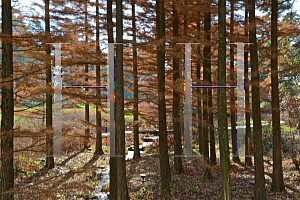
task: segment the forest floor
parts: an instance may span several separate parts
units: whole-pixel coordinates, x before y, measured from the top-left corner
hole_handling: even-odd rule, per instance
[[[204,170],[201,166],[202,159],[193,157],[194,158],[183,158],[183,162],[184,170],[182,174],[176,175],[174,174],[173,167],[174,154],[171,154],[170,158],[171,174],[171,186],[170,184],[171,194],[170,199],[221,199],[221,188],[220,165],[218,164],[212,168],[212,179],[203,179]],[[160,194],[159,157],[155,150],[148,154],[144,154],[140,160],[138,161],[131,160],[127,162],[127,170],[128,186],[131,199],[160,199]],[[272,171],[272,165],[269,160],[266,160],[265,165],[265,173],[266,183],[267,199],[300,199],[300,180],[299,171],[295,170],[295,167],[291,159],[286,159],[283,161],[284,181],[286,188],[286,192],[274,193],[270,191]],[[232,193],[233,199],[254,199],[254,186],[250,185],[249,182],[255,179],[253,166],[247,166],[231,162],[230,172]],[[146,182],[142,183],[139,174],[146,174]]]
[[[78,150],[83,141],[80,139],[74,139],[75,134],[84,135],[84,131],[81,126],[77,121],[73,121],[74,125],[70,126],[75,132],[73,134],[71,130],[70,136],[63,141],[63,149],[64,155],[72,155],[72,157],[55,159],[55,169],[49,170],[44,167],[45,152],[41,151],[45,149],[43,142],[35,148],[21,152],[16,152],[14,161],[15,171],[15,199],[67,199],[85,199],[92,198],[92,193],[99,183],[94,174],[94,170],[106,168],[109,164],[109,158],[101,157],[97,159],[93,157],[93,152],[83,152]],[[221,188],[220,165],[218,164],[212,168],[212,179],[204,179],[203,176],[204,171],[201,158],[183,158],[183,174],[175,175],[173,170],[174,160],[174,153],[170,145],[169,158],[170,162],[171,176],[170,190],[171,194],[170,199],[221,199]],[[152,148],[148,149],[139,161],[131,160],[126,161],[128,189],[130,195],[130,199],[160,199],[160,187],[158,142],[155,142]],[[283,140],[283,169],[286,192],[274,193],[270,191],[272,171],[272,157],[270,153],[272,146],[271,136],[264,136],[265,166],[265,172],[267,195],[267,199],[291,199],[300,200],[300,179],[299,170],[296,170],[288,153],[290,143]],[[231,162],[231,168],[230,170],[233,199],[253,199],[254,193],[254,186],[249,184],[249,181],[254,181],[254,166],[251,167]],[[37,128],[40,123],[38,120],[22,117],[17,124],[32,130],[39,132]],[[22,132],[19,138],[15,138],[14,145],[15,150],[25,148],[35,139],[30,137],[25,138]],[[132,135],[126,138],[126,146],[132,145]],[[142,184],[140,174],[146,174],[146,181]],[[76,118],[81,119],[82,113],[76,113]],[[283,138],[292,137],[283,133]],[[91,146],[94,150],[95,143],[92,141]],[[218,146],[215,147],[218,155]],[[91,128],[92,134],[94,138],[94,132]],[[144,135],[140,135],[140,140],[143,136]],[[300,143],[296,144],[300,147]],[[195,152],[197,155],[197,147]]]

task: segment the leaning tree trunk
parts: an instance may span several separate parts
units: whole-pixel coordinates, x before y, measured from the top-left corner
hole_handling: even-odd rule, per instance
[[[133,101],[134,107],[134,113],[133,111],[134,119],[134,159],[137,159],[141,157],[140,155],[139,144],[139,132],[138,113],[138,72],[137,68],[138,66],[137,61],[137,57],[136,38],[136,28],[135,9],[135,0],[132,0],[132,21],[133,41],[133,65],[134,85],[134,103]]]
[[[175,156],[174,161],[174,166],[176,174],[179,174],[183,172],[182,158],[180,157],[176,157],[176,155],[181,155],[182,153],[181,133],[180,118],[180,93],[178,90],[178,81],[180,76],[179,73],[180,73],[179,66],[179,59],[175,53],[179,53],[178,52],[176,44],[176,39],[178,39],[178,14],[176,8],[176,6],[177,0],[173,1],[173,35],[174,39],[173,44],[173,49],[175,50],[173,58],[173,111],[173,120],[174,142],[174,152]]]
[[[227,117],[226,94],[226,88],[217,88],[218,114],[218,125],[219,133],[220,155],[221,174],[222,196],[222,200],[231,200],[232,198],[231,192],[230,173],[229,145],[228,140]],[[218,17],[219,15],[218,22],[219,36],[218,59],[218,85],[226,85],[226,0],[218,0]]]
[[[255,12],[255,0],[249,0],[249,22],[251,26],[249,30],[249,39],[252,43],[250,46],[250,53],[251,69],[252,91],[252,104],[253,120],[254,142],[254,153],[255,175],[255,179],[254,198],[256,199],[265,200],[266,198],[265,182],[264,173],[263,148],[262,150],[262,131],[261,120],[260,101],[259,78],[258,58],[257,53],[256,31]]]
[[[47,57],[46,64],[46,85],[50,90],[47,92],[46,97],[46,125],[47,129],[46,136],[46,153],[47,151],[46,160],[46,166],[50,169],[54,168],[55,162],[54,164],[53,150],[54,152],[53,145],[53,131],[52,126],[53,128],[52,115],[52,82],[51,77],[52,79],[51,72],[51,64],[50,59],[49,61]],[[49,0],[45,0],[45,31],[46,37],[49,41],[50,37],[50,25],[49,4]],[[50,47],[51,46],[47,45],[46,50],[46,55],[50,57],[51,52]]]
[[[278,55],[277,32],[277,22],[278,14],[277,10],[278,8],[278,4],[277,0],[272,0],[271,28],[271,56],[272,54],[271,61],[271,81],[272,89],[271,93],[272,99],[272,119],[273,141],[273,169],[272,186],[272,190],[276,192],[280,192],[285,190],[283,178],[282,164],[281,143],[281,139],[280,116],[279,98],[278,81]]]
[[[246,154],[245,161],[246,165],[252,165],[252,157],[249,156],[252,155],[252,140],[251,136],[250,117],[250,107],[249,88],[248,69],[248,45],[246,45],[244,58],[245,62],[245,105],[246,125],[246,129],[245,144],[245,156]],[[248,0],[245,0],[245,27],[248,25]],[[248,28],[245,28],[245,32],[245,36],[249,36],[248,32]]]
[[[13,88],[13,81],[9,81],[8,83],[2,86],[2,94],[1,115],[2,113],[1,122],[1,195],[1,199],[6,200],[10,200],[14,199],[14,192],[10,191],[14,186],[14,180],[13,151],[13,141],[14,111]],[[2,79],[13,79],[13,60],[12,37],[12,15],[11,0],[2,0],[2,64]],[[4,194],[4,192],[8,192]]]
[[[164,47],[165,49],[165,42],[158,44],[157,55],[157,65],[158,87],[158,101],[159,123],[159,148],[160,166],[161,188],[161,200],[165,200],[169,199],[170,191],[169,184],[170,186],[170,170],[168,152],[167,138],[166,121],[166,115],[165,92],[165,52]],[[164,40],[165,34],[165,17],[164,4],[164,0],[156,0],[156,23],[158,40]]]
[[[102,135],[101,116],[101,90],[102,89],[98,88],[96,90],[97,105],[96,103],[96,140],[95,155],[103,155],[102,142]],[[96,53],[97,57],[96,58],[97,62],[96,67],[96,85],[100,85],[101,84],[100,67],[99,61],[100,57],[99,35],[99,0],[96,0]]]

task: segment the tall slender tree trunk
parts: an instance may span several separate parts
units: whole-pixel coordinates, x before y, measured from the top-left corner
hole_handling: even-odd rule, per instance
[[[164,0],[156,0],[156,20],[157,36],[157,40],[163,40],[163,42],[158,45],[157,54],[157,65],[158,87],[158,102],[159,124],[159,148],[160,166],[161,188],[161,200],[165,200],[169,199],[170,191],[169,185],[170,183],[170,170],[168,152],[167,140],[166,119],[165,89],[165,43],[164,41],[165,37],[165,17],[164,4]]]
[[[210,140],[210,160],[212,165],[215,165],[216,163],[216,156],[215,143],[214,126],[213,119],[212,100],[212,88],[208,88],[208,107],[209,107],[208,111],[209,117],[208,115],[209,120],[209,124]],[[211,26],[211,3],[209,0],[208,9],[208,10],[206,14],[207,19],[206,23],[208,27],[207,28],[207,42],[211,43],[211,32],[210,34]],[[208,65],[207,71],[208,79],[208,85],[211,85],[212,82],[211,77],[211,48],[209,43],[208,45],[208,53],[207,57]]]
[[[204,33],[205,43],[204,50],[203,69],[203,77],[204,85],[208,85],[208,71],[210,67],[209,57],[210,51],[210,46],[207,44],[210,38],[209,34],[210,24],[210,15],[211,14],[206,11],[204,14]],[[208,97],[207,88],[203,88],[203,137],[203,153],[204,159],[208,164],[209,162],[209,153],[208,134],[208,126],[209,122],[208,117],[208,105],[207,107]]]
[[[229,150],[227,122],[227,117],[226,94],[226,88],[217,88],[218,114],[218,121],[220,152],[221,178],[222,190],[222,200],[232,200],[230,177],[230,167]],[[218,85],[226,85],[226,0],[218,0],[218,17],[219,15],[218,22],[219,38],[218,57]]]
[[[14,199],[14,193],[9,191],[13,189],[14,185],[13,147],[13,140],[14,136],[13,132],[14,120],[14,112],[13,89],[13,81],[11,81],[6,84],[2,86],[2,92],[1,115],[2,113],[1,122],[1,200],[10,200]],[[12,37],[12,9],[10,0],[2,0],[2,36],[4,36],[2,39],[2,79],[13,79],[13,60]],[[7,191],[9,193],[2,194]]]
[[[118,191],[117,184],[117,162],[116,157],[114,157],[110,156],[110,175],[109,188],[110,194],[109,199],[116,200],[117,198],[117,189]],[[112,0],[107,0],[107,27],[108,39],[108,43],[114,43],[113,35],[113,31],[112,14]],[[113,123],[112,121],[111,123]]]
[[[46,95],[46,125],[47,129],[46,136],[46,150],[47,154],[46,159],[46,166],[50,169],[54,168],[55,162],[54,164],[53,150],[54,152],[53,145],[53,131],[52,126],[53,128],[52,115],[52,85],[51,66],[51,62],[47,57],[46,64],[46,86],[50,88],[50,90]],[[50,25],[49,4],[49,0],[45,0],[45,34],[48,40],[50,39]],[[46,50],[46,55],[50,57],[51,52],[50,45],[47,45]]]
[[[202,113],[201,96],[201,88],[197,88],[198,98],[197,96],[198,106],[198,125],[199,143],[199,151],[202,155],[203,153],[203,130]],[[197,72],[198,86],[200,83],[201,73],[201,69],[200,60],[201,60],[200,57],[197,61]],[[200,40],[200,22],[197,22],[197,39]],[[198,48],[199,58],[200,56],[200,45]]]
[[[252,155],[252,140],[251,136],[250,117],[250,107],[249,88],[248,69],[248,45],[246,45],[245,48],[245,50],[246,48],[244,57],[245,63],[245,110],[246,120],[246,124],[245,149],[245,156],[246,154],[245,161],[246,165],[250,166],[251,164],[252,166],[252,157],[249,156]],[[245,0],[245,27],[248,25],[248,0]],[[245,32],[245,36],[249,36],[248,32],[248,28],[245,28]]]
[[[251,26],[249,30],[249,38],[252,43],[250,46],[250,54],[251,70],[252,92],[252,110],[253,114],[254,148],[254,153],[255,175],[255,180],[254,197],[255,199],[264,200],[266,199],[265,180],[264,175],[264,163],[263,159],[262,138],[261,113],[260,108],[260,99],[259,80],[259,76],[258,59],[257,52],[256,31],[255,8],[255,0],[249,0],[249,22]]]
[[[210,2],[208,2],[205,8],[204,19],[204,34],[205,44],[204,49],[203,70],[203,76],[204,84],[207,85],[209,84],[209,72],[211,69],[210,53],[211,49],[209,42],[210,42],[210,25],[211,21],[210,16],[211,18],[210,11]],[[208,100],[209,102],[208,94],[208,90],[207,88],[203,88],[203,98],[204,96],[203,103],[203,151],[204,161],[208,163],[209,163],[209,142],[208,135],[210,120],[209,122],[209,117]],[[212,177],[211,171],[210,168],[206,167],[203,176],[203,178],[207,179],[211,179]]]
[[[231,114],[231,126],[232,146],[233,162],[238,162],[240,161],[238,156],[237,149],[237,139],[236,120],[236,115],[235,88],[230,88],[230,92]],[[230,79],[232,84],[234,85],[235,81],[234,75],[235,77],[234,66],[234,46],[232,45],[230,45]],[[234,20],[234,1],[232,0],[230,0],[231,8],[230,28],[230,37],[233,38]],[[231,38],[231,42],[236,42],[232,40]]]
[[[282,164],[281,143],[281,139],[280,116],[279,98],[278,81],[278,53],[277,34],[278,2],[277,0],[272,0],[271,28],[271,81],[272,89],[271,93],[272,99],[272,119],[273,141],[273,169],[272,186],[272,190],[276,192],[280,192],[285,190],[283,178]]]
[[[124,107],[124,92],[123,69],[123,44],[117,44],[116,49],[115,75],[115,93],[116,101],[115,99],[116,121],[115,127],[116,147],[116,155],[122,155],[122,157],[117,157],[117,198],[115,198],[119,200],[123,200],[129,199],[129,197],[126,180],[126,174],[125,151],[125,130]],[[116,0],[116,43],[123,43],[123,17],[122,0]]]
[[[174,142],[174,154],[177,155],[181,155],[182,153],[181,133],[180,122],[180,94],[178,90],[178,81],[180,76],[179,71],[179,59],[176,54],[175,56],[174,54],[173,61],[173,120]],[[174,1],[173,2],[173,49],[176,51],[173,53],[178,53],[178,48],[176,45],[176,41],[178,38],[178,15],[176,7],[177,0],[176,0]],[[174,165],[176,174],[179,174],[183,172],[182,158],[180,157],[176,157],[175,155],[174,161]]]
[[[88,50],[87,46],[88,42],[88,30],[87,7],[87,1],[89,0],[85,0],[85,37],[86,41],[85,42],[86,48],[85,52],[86,54]],[[90,128],[86,128],[85,131],[84,149],[87,149],[89,145]],[[89,102],[88,102],[86,103],[85,104],[85,115],[86,127],[90,126],[88,125],[89,119]],[[88,64],[85,64],[85,74],[86,72],[85,80],[87,86],[88,84],[88,68],[89,68]],[[88,88],[85,88],[85,91],[88,92]]]
[[[137,68],[138,66],[137,61],[137,57],[136,38],[136,28],[135,9],[135,4],[136,0],[132,0],[132,21],[133,41],[133,65],[134,85],[134,129],[134,159],[137,159],[141,157],[140,155],[139,144],[139,132],[138,113],[138,72]]]
[[[96,96],[99,103],[96,104],[96,140],[95,155],[103,155],[102,142],[102,134],[101,115],[101,90],[102,89],[98,88],[96,90]],[[99,0],[96,0],[96,51],[97,59],[100,59],[100,55],[99,36]],[[96,83],[97,85],[101,85],[100,69],[100,65],[98,60],[97,62],[96,67]]]

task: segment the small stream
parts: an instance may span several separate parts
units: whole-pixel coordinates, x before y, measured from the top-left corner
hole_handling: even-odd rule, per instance
[[[97,185],[95,190],[91,193],[97,197],[97,200],[103,200],[108,199],[108,193],[104,192],[101,192],[102,188],[105,184],[109,183],[109,169],[110,171],[109,165],[108,167],[103,169],[99,169],[96,173],[97,174],[101,174],[100,178],[98,181],[99,184]],[[128,150],[125,160],[128,160],[133,159],[134,153],[134,151],[132,151]],[[153,142],[143,142],[143,145],[141,146],[145,147],[151,145],[152,145]],[[140,151],[141,154],[145,153],[143,152],[145,151]]]

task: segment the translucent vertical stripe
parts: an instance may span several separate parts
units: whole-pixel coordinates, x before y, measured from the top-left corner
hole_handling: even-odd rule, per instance
[[[115,155],[115,141],[114,114],[114,43],[108,43],[108,70],[107,99],[107,112],[108,118],[107,116],[108,121],[108,125],[107,126],[109,135],[108,148],[108,155],[110,155],[110,157],[114,157]]]
[[[184,113],[184,141],[185,155],[192,155],[191,138],[192,138],[191,134],[192,122],[192,110],[191,91],[191,64],[191,43],[186,43],[185,46],[185,81],[184,90],[185,94]]]
[[[62,98],[61,89],[62,85],[61,74],[61,44],[59,43],[55,43],[55,66],[53,71],[54,75],[54,80],[53,78],[54,84],[55,93],[54,96],[54,144],[53,142],[54,148],[54,156],[57,157],[62,156]]]
[[[244,44],[242,43],[236,43],[237,45],[237,123],[241,125],[237,128],[237,145],[238,155],[242,157],[246,156],[245,155],[245,130],[244,132],[245,116],[244,112],[245,110],[245,101],[244,96],[245,98],[244,91]]]

